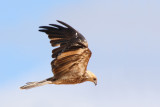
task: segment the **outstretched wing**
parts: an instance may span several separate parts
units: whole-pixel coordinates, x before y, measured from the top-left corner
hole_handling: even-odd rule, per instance
[[[57,21],[66,27],[54,24],[50,24],[50,26],[40,26],[40,28],[44,28],[39,30],[39,31],[44,32],[47,34],[50,40],[50,42],[53,47],[58,46],[60,46],[52,50],[52,58],[56,58],[51,62],[52,69],[53,74],[54,73],[55,78],[64,77],[67,75],[67,76],[71,76],[68,78],[73,78],[78,76],[82,76],[85,73],[88,62],[91,56],[91,52],[88,48],[88,44],[85,38],[77,31],[73,28],[67,24],[61,21]]]

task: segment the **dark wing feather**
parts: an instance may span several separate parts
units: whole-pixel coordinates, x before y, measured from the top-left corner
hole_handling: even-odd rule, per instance
[[[39,27],[43,29],[38,30],[47,34],[50,40],[50,42],[53,47],[58,46],[60,46],[52,50],[52,58],[56,58],[51,62],[52,68],[52,70],[55,76],[56,77],[60,77],[58,76],[64,75],[68,73],[74,72],[75,74],[75,71],[83,74],[85,72],[89,59],[91,55],[91,51],[88,48],[88,44],[85,38],[77,31],[74,28],[67,24],[61,21],[57,21],[66,27],[54,24],[48,24],[51,26],[41,26]]]

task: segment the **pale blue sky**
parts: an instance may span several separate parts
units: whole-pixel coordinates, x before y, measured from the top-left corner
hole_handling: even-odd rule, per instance
[[[12,106],[21,107],[33,107],[56,106],[61,107],[66,106],[75,107],[95,107],[99,106],[104,107],[160,107],[160,35],[160,0],[83,0],[79,1],[71,0],[34,0],[23,1],[17,0],[11,1],[7,0],[5,1],[1,1],[0,6],[0,39],[0,47],[1,51],[0,58],[0,93],[1,107],[8,107]],[[93,83],[88,82],[77,85],[58,85],[49,85],[26,91],[19,90],[19,86],[24,85],[26,82],[42,80],[52,76],[50,64],[52,60],[51,55],[52,48],[46,35],[38,31],[40,25],[47,25],[51,23],[57,23],[56,20],[61,20],[71,25],[85,36],[93,53],[89,64],[88,69],[95,73],[98,78],[98,85],[95,87]]]

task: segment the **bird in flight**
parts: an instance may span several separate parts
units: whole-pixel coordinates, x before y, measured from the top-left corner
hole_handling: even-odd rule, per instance
[[[49,39],[52,46],[52,47],[56,47],[56,48],[52,50],[52,58],[54,58],[52,62],[51,63],[52,71],[54,75],[54,76],[49,78],[42,81],[36,82],[29,82],[25,85],[19,88],[22,89],[28,89],[44,85],[49,84],[54,84],[58,85],[63,84],[75,84],[82,83],[88,81],[93,82],[96,86],[97,84],[97,79],[96,77],[91,71],[87,70],[87,66],[92,53],[88,47],[88,44],[86,40],[82,34],[81,34],[72,27],[69,25],[61,21],[57,20],[57,22],[58,22],[63,25],[63,26],[55,24],[48,24],[51,26],[40,26],[40,32],[43,32],[47,34]]]

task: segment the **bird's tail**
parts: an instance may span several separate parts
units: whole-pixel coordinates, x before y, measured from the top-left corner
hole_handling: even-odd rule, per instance
[[[44,81],[35,82],[31,82],[25,83],[27,84],[19,88],[22,89],[28,89],[41,86],[48,84],[51,84],[53,82],[46,80],[42,80]]]

